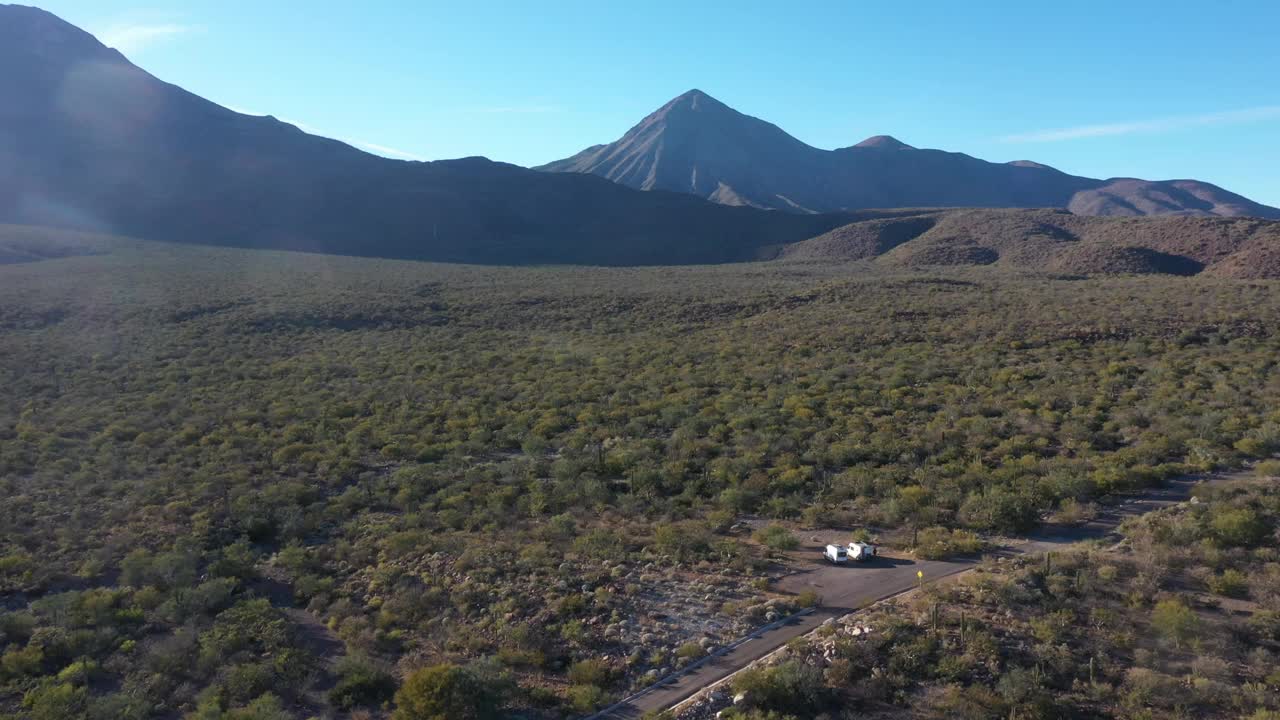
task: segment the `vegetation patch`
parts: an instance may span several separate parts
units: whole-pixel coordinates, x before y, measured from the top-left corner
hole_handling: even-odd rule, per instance
[[[1242,523],[1241,513],[1272,529],[1280,518],[1280,492],[1273,484],[1245,484],[1201,490],[1196,502],[1128,521],[1118,550],[1083,549],[985,563],[959,582],[925,587],[911,595],[850,616],[788,646],[773,663],[741,673],[733,682],[736,704],[724,694],[695,706],[684,718],[704,717],[730,704],[720,717],[747,719],[897,717],[977,718],[1142,717],[1271,718],[1280,706],[1280,546],[1274,534],[1223,535],[1218,525]],[[1213,584],[1229,572],[1240,576],[1234,593],[1255,600],[1231,603],[1219,600]]]
[[[37,318],[57,309],[57,323],[19,321],[0,340],[0,712],[19,717],[208,718],[396,712],[394,695],[419,668],[447,665],[484,680],[505,716],[557,717],[614,700],[761,626],[821,600],[769,592],[796,534],[856,526],[922,538],[945,553],[969,552],[971,538],[1026,531],[1050,515],[1085,517],[1090,506],[1183,473],[1265,460],[1279,450],[1280,299],[1272,282],[1142,276],[1065,280],[990,266],[917,271],[858,263],[784,264],[648,269],[485,268],[121,242],[100,255],[0,267],[0,306],[5,318]],[[1263,499],[1220,504],[1206,500],[1191,531],[1173,522],[1166,543],[1226,559],[1159,587],[1202,618],[1203,602],[1260,603],[1274,517]],[[912,677],[911,657],[930,656],[922,644],[893,671]],[[1143,574],[1115,560],[1117,583]],[[1195,646],[1172,622],[1168,643]]]

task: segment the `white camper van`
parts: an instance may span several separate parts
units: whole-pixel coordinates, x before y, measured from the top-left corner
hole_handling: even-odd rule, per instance
[[[858,562],[864,562],[874,558],[877,554],[877,547],[869,543],[859,542],[852,542],[848,544],[847,553],[847,557]]]
[[[824,557],[833,564],[842,564],[847,562],[848,558],[848,554],[846,548],[842,546],[834,544],[826,545],[824,552]]]

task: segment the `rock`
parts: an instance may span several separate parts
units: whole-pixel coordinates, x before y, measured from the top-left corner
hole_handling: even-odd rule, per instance
[[[734,705],[739,705],[745,703],[748,699],[748,693],[742,692],[734,696],[733,701]]]

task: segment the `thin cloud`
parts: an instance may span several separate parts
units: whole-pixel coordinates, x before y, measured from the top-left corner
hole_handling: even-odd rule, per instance
[[[1164,132],[1197,127],[1242,124],[1280,118],[1280,106],[1267,106],[1251,109],[1195,115],[1175,116],[1142,121],[1086,125],[1064,128],[1043,130],[1000,137],[1001,142],[1016,143],[1056,142],[1090,138]]]
[[[113,26],[102,33],[101,40],[105,45],[116,49],[123,53],[137,53],[162,40],[189,33],[195,29],[190,26],[175,24],[130,24]]]
[[[425,162],[425,158],[417,154],[389,146],[345,137],[334,133],[327,132],[310,124],[286,118],[277,118],[282,122],[288,123],[309,134],[334,139],[375,154],[397,159]],[[240,114],[256,116],[264,116],[268,114],[230,105],[223,106]]]
[[[355,144],[375,153],[407,160],[420,161],[425,161],[423,157],[417,155],[406,151],[383,145],[365,142],[356,142]]]
[[[227,104],[223,104],[222,106],[229,110],[239,114],[261,117],[265,117],[267,114],[259,112],[239,106]]]

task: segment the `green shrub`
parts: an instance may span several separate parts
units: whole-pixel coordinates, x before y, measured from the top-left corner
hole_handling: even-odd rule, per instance
[[[340,709],[349,710],[356,707],[377,707],[392,698],[397,686],[395,678],[363,658],[347,657],[341,662],[336,670],[339,677],[335,685],[328,694],[329,702]]]
[[[684,521],[677,523],[669,523],[658,525],[654,530],[654,545],[659,551],[670,555],[681,561],[691,561],[705,558],[710,550],[712,535],[710,528],[704,523],[696,521]]]
[[[823,597],[814,590],[805,590],[797,595],[795,601],[796,606],[803,608],[809,608],[818,606],[821,602]]]
[[[704,648],[696,642],[687,642],[680,646],[676,651],[676,657],[687,660],[695,660],[703,657],[707,654]]]
[[[593,685],[603,687],[610,685],[613,677],[613,670],[609,664],[602,660],[593,658],[582,660],[573,664],[569,669],[568,678],[571,682],[577,685]]]
[[[272,694],[268,693],[259,697],[244,707],[229,710],[222,716],[222,720],[290,720],[290,714],[285,711],[279,698]]]
[[[972,532],[958,529],[951,530],[941,527],[932,527],[920,531],[918,535],[917,544],[912,553],[923,559],[942,559],[956,555],[977,553],[982,550],[986,544]]]
[[[57,676],[57,681],[79,686],[86,685],[91,679],[100,673],[101,667],[95,660],[85,658],[72,663],[61,670]]]
[[[1246,576],[1241,572],[1234,569],[1229,569],[1209,579],[1208,585],[1213,593],[1220,595],[1235,598],[1242,598],[1248,595],[1248,581]]]
[[[1260,638],[1272,641],[1280,641],[1280,611],[1260,610],[1250,616],[1247,622],[1248,629]]]
[[[1280,477],[1280,460],[1266,460],[1258,463],[1255,467],[1255,472],[1259,477],[1270,478]]]
[[[275,685],[276,677],[274,664],[269,661],[238,663],[225,669],[225,676],[223,683],[228,698],[234,702],[246,702],[267,692]]]
[[[21,644],[26,642],[30,637],[36,626],[36,619],[30,612],[9,612],[0,614],[0,646],[6,646],[10,644]]]
[[[28,711],[30,720],[65,720],[82,717],[87,704],[88,694],[84,687],[78,687],[68,683],[45,683],[31,690],[24,695],[22,704]]]
[[[1252,509],[1244,508],[1217,507],[1213,512],[1210,527],[1216,539],[1228,546],[1239,546],[1248,547],[1256,544],[1267,534],[1267,527]]]
[[[33,643],[21,648],[11,648],[0,655],[0,678],[13,679],[39,674],[45,661],[44,647]]]
[[[800,542],[790,530],[784,526],[777,524],[772,524],[755,533],[755,539],[771,549],[778,551],[789,551],[800,547]]]
[[[573,551],[588,557],[599,560],[616,560],[621,559],[625,556],[623,540],[616,531],[605,528],[596,528],[576,538],[573,543]]]
[[[587,684],[572,685],[568,690],[568,698],[570,706],[579,713],[588,713],[609,704],[611,699],[609,693],[598,686]]]
[[[1166,639],[1172,642],[1176,647],[1180,647],[1193,638],[1198,624],[1198,620],[1194,612],[1179,600],[1172,599],[1158,601],[1152,612],[1151,619],[1153,627]]]
[[[768,668],[750,668],[738,674],[733,681],[734,692],[747,694],[751,706],[768,711],[776,711],[801,716],[809,716],[823,711],[832,701],[831,695],[823,680],[823,673],[817,668],[792,660]]]
[[[411,674],[395,694],[396,709],[392,716],[393,720],[499,720],[501,716],[500,709],[504,701],[494,689],[486,687],[469,671],[453,665],[441,664],[420,669]]]
[[[24,553],[18,553],[0,557],[0,576],[8,575],[13,576],[21,575],[29,570],[33,564],[31,556]]]

